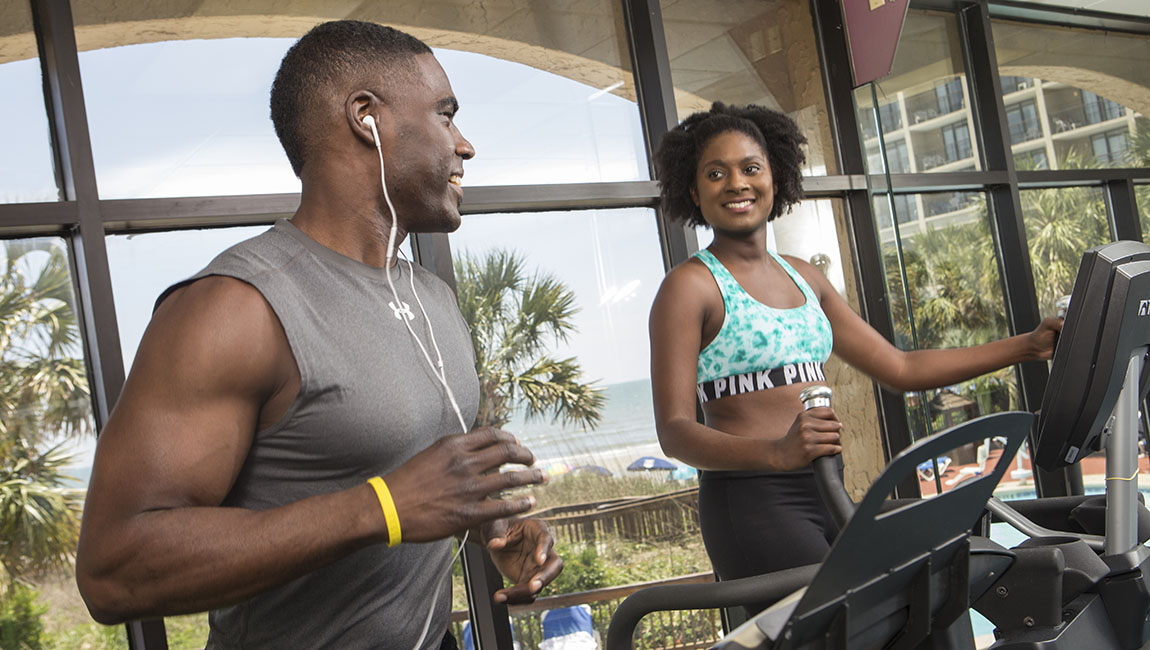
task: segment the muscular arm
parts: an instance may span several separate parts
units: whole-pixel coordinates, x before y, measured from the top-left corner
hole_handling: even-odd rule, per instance
[[[722,303],[713,281],[704,267],[688,263],[679,266],[666,277],[654,301],[649,320],[651,348],[651,373],[656,427],[663,452],[699,468],[731,470],[750,469],[790,470],[802,467],[818,456],[841,452],[838,433],[841,426],[827,408],[802,414],[786,436],[778,439],[732,435],[697,422],[695,409],[698,354],[701,348],[703,324],[707,308],[706,296],[712,295],[718,299],[717,308],[722,310]]]
[[[980,345],[963,348],[904,351],[893,346],[850,308],[820,271],[806,262],[793,258],[787,260],[799,271],[819,296],[821,306],[831,324],[834,335],[834,352],[847,362],[887,387],[899,391],[919,390],[951,385],[1019,362],[1052,358],[1054,334],[1061,330],[1062,320],[1047,318],[1034,331]]]
[[[104,623],[208,609],[230,604],[324,566],[355,550],[387,539],[386,523],[373,490],[367,484],[264,511],[220,507],[241,467],[257,430],[274,422],[294,397],[299,378],[286,338],[272,310],[254,288],[236,280],[212,277],[183,288],[162,304],[145,334],[125,388],[99,439],[77,555],[77,582],[94,619]],[[517,514],[532,506],[529,500],[487,502],[488,492],[539,480],[537,471],[486,474],[504,462],[531,463],[533,458],[507,434],[487,432],[445,438],[387,476],[407,542],[437,539],[489,519]],[[433,471],[446,477],[430,490],[424,478]]]

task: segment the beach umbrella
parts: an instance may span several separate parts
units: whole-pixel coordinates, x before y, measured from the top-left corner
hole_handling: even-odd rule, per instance
[[[557,461],[544,466],[542,469],[549,477],[555,477],[569,472],[573,469],[568,463]]]
[[[686,480],[698,478],[698,471],[696,468],[689,466],[680,466],[671,471],[669,478],[673,480]]]
[[[596,465],[582,465],[576,467],[571,470],[571,473],[575,473],[594,474],[607,477],[613,476],[612,472],[608,469],[602,466]]]
[[[675,464],[665,459],[649,456],[644,456],[639,458],[627,466],[627,470],[632,471],[672,470],[676,468]]]

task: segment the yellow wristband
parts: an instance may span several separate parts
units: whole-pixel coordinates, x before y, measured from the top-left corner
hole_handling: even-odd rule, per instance
[[[383,479],[379,475],[367,480],[376,493],[387,524],[389,537],[388,546],[393,547],[401,543],[401,529],[397,511],[389,490]]]

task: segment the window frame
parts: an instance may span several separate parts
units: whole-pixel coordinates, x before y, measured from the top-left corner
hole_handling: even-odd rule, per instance
[[[969,101],[978,126],[977,148],[983,164],[978,172],[868,174],[849,68],[839,0],[810,0],[839,171],[837,175],[803,179],[808,198],[839,198],[846,204],[863,317],[885,337],[893,341],[871,199],[880,192],[981,191],[990,197],[1012,332],[1029,330],[1038,321],[1019,202],[1019,188],[1082,184],[1104,187],[1111,227],[1120,239],[1142,239],[1134,185],[1150,181],[1150,169],[1016,170],[993,41],[991,19],[1005,19],[1150,36],[1150,18],[987,0],[912,0],[910,8],[955,14],[966,67]],[[63,235],[68,239],[97,427],[101,428],[125,378],[104,237],[108,234],[155,230],[266,224],[293,213],[300,198],[295,194],[104,200],[98,198],[71,8],[68,2],[28,0],[33,12],[57,180],[64,198],[61,202],[0,205],[0,237]],[[693,229],[668,221],[658,207],[658,180],[626,182],[468,188],[463,214],[612,207],[654,207],[664,264],[668,270],[698,249]],[[654,144],[677,120],[659,0],[620,0],[649,165]],[[901,397],[875,386],[886,457],[911,443]],[[489,599],[473,608],[481,648],[511,647],[505,609],[492,607]],[[445,235],[415,235],[412,244],[417,260],[453,284],[451,252]],[[162,621],[128,623],[129,647],[151,649],[167,647]],[[476,594],[497,588],[498,576],[474,549],[468,549],[469,583]],[[1044,364],[1024,364],[1021,370],[1024,405],[1036,409],[1047,377]],[[1039,494],[1048,496],[1082,489],[1069,474],[1039,472]],[[913,496],[918,486],[900,486],[899,495]]]

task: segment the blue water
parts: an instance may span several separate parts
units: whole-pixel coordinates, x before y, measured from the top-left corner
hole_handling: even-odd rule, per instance
[[[637,458],[639,448],[657,444],[650,381],[643,379],[634,381],[603,386],[605,401],[601,422],[593,430],[586,430],[577,425],[566,425],[543,418],[528,420],[519,414],[502,427],[518,436],[523,444],[533,451],[542,464],[547,461],[586,455],[604,457],[633,450]]]

